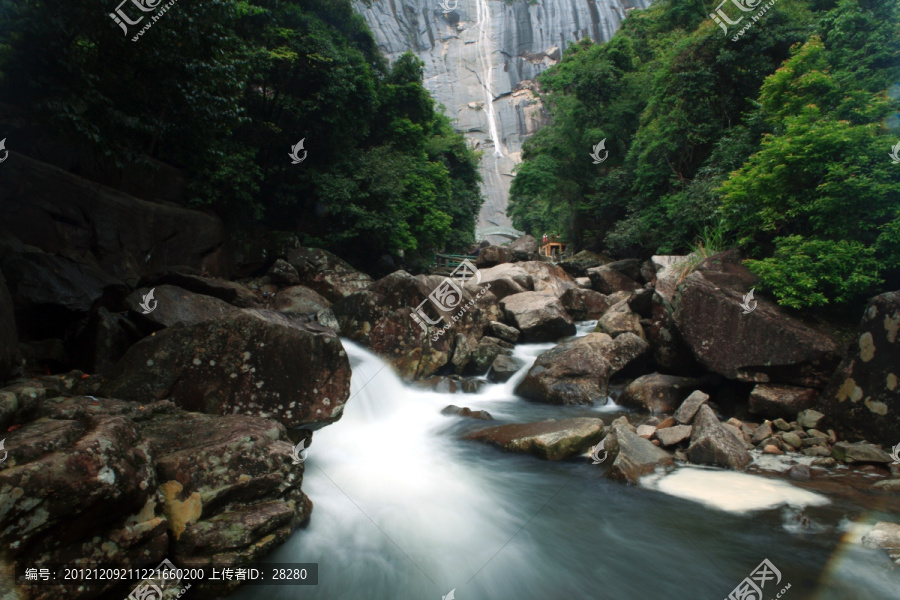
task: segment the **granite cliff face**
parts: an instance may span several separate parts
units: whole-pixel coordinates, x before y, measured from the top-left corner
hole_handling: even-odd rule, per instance
[[[648,7],[651,0],[539,0],[533,3],[527,0],[375,0],[369,8],[360,0],[355,5],[368,22],[381,48],[392,61],[408,49],[414,51],[425,63],[425,85],[475,147],[483,152],[481,165],[486,199],[478,223],[479,233],[488,228],[512,226],[505,212],[514,166],[519,162],[523,140],[543,125],[547,117],[540,100],[534,92],[534,78],[543,70],[557,62],[568,44],[585,37],[604,42],[611,37],[630,9]]]

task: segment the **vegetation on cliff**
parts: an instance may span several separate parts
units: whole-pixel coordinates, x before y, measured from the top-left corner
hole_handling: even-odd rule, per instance
[[[303,244],[332,247],[349,256],[378,256],[381,252],[428,251],[434,247],[458,247],[473,242],[474,224],[482,200],[478,188],[477,158],[438,109],[422,84],[422,63],[410,53],[388,66],[364,21],[348,0],[217,0],[174,3],[148,30],[132,41],[155,13],[139,13],[130,3],[124,8],[145,19],[124,32],[109,16],[116,4],[47,3],[36,0],[0,1],[0,73],[0,93],[5,101],[28,109],[31,117],[49,130],[69,132],[100,146],[112,164],[127,164],[147,156],[185,168],[190,176],[192,203],[213,208],[235,225],[259,222],[276,229],[300,231]],[[307,159],[297,165],[287,155],[302,138]]]
[[[747,263],[781,304],[796,308],[842,303],[900,284],[900,167],[887,156],[900,137],[900,3],[870,0],[810,0],[777,3],[736,42],[731,39],[741,27],[732,26],[727,37],[708,16],[713,8],[697,0],[662,0],[646,11],[633,11],[612,40],[601,47],[585,39],[569,48],[561,62],[540,77],[553,122],[525,144],[524,161],[512,186],[510,212],[516,226],[538,235],[545,231],[563,231],[576,246],[607,250],[620,257],[682,252],[716,239],[738,246],[751,258]],[[597,166],[588,155],[592,147],[605,137],[609,158]]]

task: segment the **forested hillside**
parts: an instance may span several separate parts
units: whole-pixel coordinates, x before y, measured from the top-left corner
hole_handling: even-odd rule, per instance
[[[157,23],[138,37],[139,25],[125,33],[108,15],[113,6],[76,2],[49,4],[35,0],[0,3],[0,29],[10,32],[0,50],[0,94],[45,127],[102,146],[111,164],[125,165],[151,157],[184,168],[190,177],[192,204],[211,207],[235,227],[260,223],[270,228],[299,232],[303,244],[336,248],[345,256],[376,257],[382,252],[418,251],[470,245],[480,204],[476,159],[422,86],[422,66],[412,53],[387,66],[364,22],[347,0],[224,0],[172,5]],[[288,152],[302,139],[306,160],[293,165]]]
[[[602,250],[621,257],[699,251],[700,255],[732,246],[740,248],[765,288],[783,305],[796,308],[845,304],[877,291],[897,288],[900,265],[900,167],[888,155],[900,138],[900,6],[895,0],[804,0],[777,2],[739,39],[732,41],[741,27],[732,25],[727,36],[709,16],[715,7],[698,0],[662,0],[646,11],[633,12],[613,39],[601,47],[586,39],[568,50],[562,62],[539,78],[553,121],[526,144],[523,163],[512,186],[510,211],[516,226],[532,233],[559,232],[577,247]],[[597,165],[588,154],[604,138],[608,159]]]

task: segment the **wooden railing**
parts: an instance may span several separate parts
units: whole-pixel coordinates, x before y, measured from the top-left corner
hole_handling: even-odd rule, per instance
[[[477,257],[473,255],[435,254],[434,255],[434,261],[431,267],[431,272],[435,274],[449,276],[463,261],[467,259],[474,265]]]

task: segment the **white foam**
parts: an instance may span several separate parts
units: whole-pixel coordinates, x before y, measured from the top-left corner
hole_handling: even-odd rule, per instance
[[[821,506],[829,503],[828,499],[823,495],[798,488],[787,482],[739,472],[693,467],[682,467],[667,475],[652,475],[641,479],[641,485],[678,497],[699,502],[707,506],[732,513],[740,513],[768,509],[783,505],[799,508],[806,506]]]

